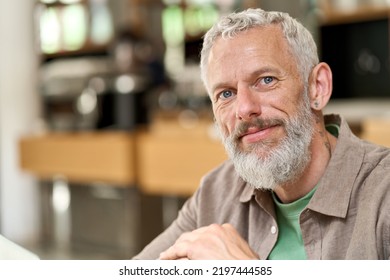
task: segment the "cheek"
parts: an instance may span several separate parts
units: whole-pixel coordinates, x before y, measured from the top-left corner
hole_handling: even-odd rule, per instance
[[[234,129],[235,123],[236,118],[235,120],[234,110],[230,110],[214,109],[214,114],[216,122],[220,128],[220,129],[222,133],[225,137],[230,135]]]

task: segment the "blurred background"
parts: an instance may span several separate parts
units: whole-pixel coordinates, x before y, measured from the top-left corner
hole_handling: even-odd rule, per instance
[[[321,59],[329,63],[334,71],[334,95],[325,112],[344,114],[357,136],[390,147],[390,112],[389,31],[390,1],[382,0],[172,0],[22,0],[0,2],[0,234],[25,247],[44,259],[127,259],[133,256],[170,224],[186,199],[196,190],[202,175],[227,158],[216,136],[209,101],[199,77],[199,53],[203,34],[222,14],[251,7],[284,11],[299,19],[313,34],[318,44]]]

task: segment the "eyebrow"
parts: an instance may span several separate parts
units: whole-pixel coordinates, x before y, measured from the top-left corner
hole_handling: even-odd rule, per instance
[[[282,75],[282,72],[278,69],[275,67],[266,66],[253,72],[248,74],[248,77],[251,78],[263,75],[266,73],[268,73],[276,75]],[[216,90],[216,89],[223,88],[231,88],[231,87],[228,82],[220,82],[211,87],[211,92],[213,96],[216,94],[214,94]]]
[[[275,67],[266,66],[256,71],[255,71],[248,76],[257,76],[262,75],[266,73],[272,73],[276,75],[282,75],[282,72],[280,70]]]

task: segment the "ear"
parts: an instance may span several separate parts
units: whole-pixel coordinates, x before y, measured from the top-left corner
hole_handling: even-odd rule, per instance
[[[332,73],[330,68],[328,64],[321,62],[313,68],[312,72],[309,79],[309,93],[311,104],[311,109],[318,111],[322,110],[327,104],[331,96],[332,92]]]

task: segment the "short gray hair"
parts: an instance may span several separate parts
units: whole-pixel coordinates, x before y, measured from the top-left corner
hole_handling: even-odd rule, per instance
[[[238,33],[256,27],[278,24],[281,26],[283,34],[287,41],[291,52],[295,59],[302,77],[302,82],[307,83],[310,74],[313,67],[319,63],[319,61],[316,44],[310,32],[300,23],[286,13],[265,11],[261,9],[251,9],[231,14],[223,17],[205,34],[201,54],[200,69],[201,67],[201,78],[207,89],[207,65],[210,51],[216,40],[220,37],[225,39],[234,37]]]

